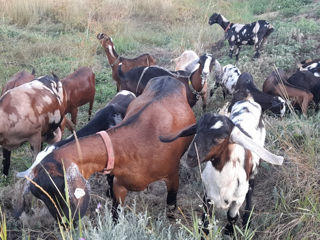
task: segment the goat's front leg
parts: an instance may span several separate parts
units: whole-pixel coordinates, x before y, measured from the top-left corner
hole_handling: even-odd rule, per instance
[[[209,219],[212,217],[213,205],[211,202],[211,200],[207,198],[206,193],[203,198],[204,213],[202,215],[202,219],[203,227],[201,228],[201,232],[202,230],[207,236],[209,233],[210,229],[208,229],[209,223]]]
[[[123,204],[127,193],[128,191],[115,176],[113,179],[113,200],[112,213],[113,221],[116,222],[118,221],[118,215],[117,208],[119,204],[119,203]]]
[[[9,171],[10,165],[11,151],[8,150],[3,147],[3,174],[7,176]]]
[[[229,56],[231,59],[232,57],[235,45],[231,45],[230,43]]]
[[[254,58],[259,58],[260,54],[260,52],[259,52],[261,49],[263,41],[263,38],[259,39],[258,40],[255,44],[254,47],[255,45],[255,50],[256,52],[254,56]]]
[[[168,193],[167,196],[167,204],[168,212],[167,214],[169,218],[174,218],[174,216],[173,214],[176,209],[177,205],[177,200],[176,200],[179,184],[179,174],[173,174],[175,175],[171,176],[166,180],[165,181],[167,188]]]
[[[234,226],[239,216],[239,210],[245,199],[245,196],[244,196],[240,198],[236,201],[233,201],[231,204],[227,213],[228,224],[225,226],[225,230],[224,233],[228,235],[233,235],[234,233]]]
[[[237,62],[239,58],[239,53],[241,49],[240,45],[239,47],[238,45],[235,53],[236,59]]]
[[[249,227],[251,222],[251,221],[248,222],[252,209],[252,198],[254,187],[254,179],[250,179],[249,182],[249,189],[246,195],[246,201],[245,212],[242,218],[243,220],[243,225],[245,226],[247,223]]]

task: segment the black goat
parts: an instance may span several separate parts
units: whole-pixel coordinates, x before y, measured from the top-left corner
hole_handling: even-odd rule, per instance
[[[244,72],[239,76],[235,89],[235,91],[243,90],[246,89],[252,96],[256,102],[260,104],[261,107],[263,112],[267,110],[271,110],[274,113],[281,116],[281,117],[284,115],[286,108],[285,102],[281,97],[277,96],[273,96],[265,93],[259,90],[254,84],[252,75],[246,72]],[[242,100],[242,96],[235,94],[234,93],[232,100],[232,101],[228,109],[229,113],[230,112],[234,104],[239,101]]]
[[[209,24],[211,25],[216,23],[220,25],[224,29],[225,33],[225,39],[228,40],[230,47],[229,55],[231,59],[235,46],[236,48],[236,60],[238,60],[239,53],[242,45],[254,45],[256,53],[255,53],[254,57],[257,58],[261,55],[259,52],[266,41],[268,36],[272,33],[274,29],[272,25],[265,20],[259,20],[255,22],[248,24],[244,24],[232,23],[220,14],[214,13],[209,20]]]

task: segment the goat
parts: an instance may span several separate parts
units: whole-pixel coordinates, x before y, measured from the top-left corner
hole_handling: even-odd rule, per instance
[[[241,73],[241,71],[235,66],[231,64],[229,64],[225,65],[222,69],[220,64],[216,59],[215,66],[215,74],[216,80],[214,89],[211,90],[210,95],[211,96],[213,95],[213,91],[220,86],[222,87],[223,91],[223,95],[224,99],[227,94],[233,95],[232,94],[234,93],[236,84]]]
[[[199,61],[199,57],[194,51],[190,50],[185,50],[180,56],[172,60],[175,64],[175,71],[180,71],[193,72]]]
[[[220,25],[224,29],[225,33],[225,40],[228,40],[230,47],[229,53],[229,57],[232,58],[233,53],[235,46],[237,51],[235,52],[236,60],[238,60],[239,53],[242,45],[254,45],[255,49],[255,53],[254,57],[257,58],[260,56],[259,50],[260,51],[263,45],[267,41],[267,37],[272,33],[274,29],[272,25],[265,20],[259,20],[255,22],[248,24],[243,24],[233,23],[226,19],[222,14],[214,13],[209,20],[209,26],[216,23]]]
[[[15,149],[25,142],[30,142],[35,157],[40,150],[42,141],[53,143],[61,139],[61,132],[59,126],[64,116],[66,105],[66,94],[59,79],[54,75],[53,77],[49,76],[40,77],[28,83],[23,84],[8,91],[0,98],[0,122],[0,144],[3,148],[3,154],[4,158],[3,163],[3,174],[8,175],[10,163],[11,150]]]
[[[239,209],[246,199],[245,213],[243,217],[244,224],[250,224],[248,221],[252,206],[251,201],[254,184],[254,177],[256,173],[260,158],[272,164],[281,165],[283,161],[282,157],[276,156],[269,152],[263,148],[266,134],[261,112],[261,106],[253,100],[245,89],[235,93],[241,100],[235,103],[231,111],[230,120],[228,117],[216,114],[208,113],[202,116],[196,124],[191,125],[175,135],[167,137],[161,137],[161,141],[171,142],[178,138],[196,134],[189,148],[187,156],[187,164],[191,167],[196,167],[199,163],[207,162],[201,176],[205,189],[206,194],[204,198],[205,202],[213,201],[215,206],[219,208],[228,209],[227,215],[228,219],[228,223],[225,228],[225,234],[233,234],[233,227],[236,222],[239,215]],[[206,228],[208,223],[204,214],[203,218]],[[205,233],[209,233],[207,229],[203,229]]]
[[[320,59],[316,59],[314,60],[305,60],[301,62],[300,63],[298,66],[299,67],[298,70],[301,71],[309,71],[313,73],[315,77],[320,77]]]
[[[320,99],[320,78],[316,77],[312,72],[308,71],[298,71],[288,78],[287,82],[292,85],[299,88],[304,89],[307,91],[310,91],[313,95],[313,102],[314,100],[316,106],[316,110],[318,110],[318,106]]]
[[[252,75],[246,72],[244,72],[239,76],[235,89],[235,91],[246,89],[248,90],[256,102],[260,104],[263,112],[269,110],[275,114],[280,115],[280,117],[282,117],[286,110],[285,100],[278,96],[273,96],[263,92],[258,89],[254,84],[253,80]],[[234,95],[231,103],[228,110],[230,112],[233,104],[238,101],[237,96],[239,95]]]
[[[278,71],[273,71],[267,78],[263,84],[263,92],[264,92],[271,95],[278,96],[279,96],[285,99],[288,98],[292,100],[293,100],[293,105],[297,103],[300,107],[304,115],[305,114],[307,113],[308,106],[311,100],[312,102],[313,98],[313,94],[309,91],[305,89],[295,86],[287,82],[288,77],[285,71],[281,70],[276,70]]]
[[[181,157],[187,149],[192,139],[190,137],[182,139],[170,144],[160,143],[159,134],[169,134],[196,122],[195,117],[192,110],[186,100],[186,90],[182,83],[171,77],[164,76],[152,79],[148,84],[142,94],[131,102],[127,110],[125,118],[120,124],[106,131],[80,138],[77,142],[71,142],[55,150],[48,155],[32,169],[26,172],[28,177],[45,190],[51,197],[54,203],[41,190],[31,183],[26,187],[25,193],[29,188],[32,194],[44,202],[55,219],[60,220],[62,215],[55,206],[60,206],[65,216],[69,218],[68,209],[57,189],[64,194],[65,184],[63,167],[65,168],[66,178],[68,186],[71,205],[71,212],[75,219],[84,215],[88,205],[90,187],[87,180],[93,173],[103,171],[114,176],[113,187],[113,217],[117,218],[116,208],[119,203],[124,203],[125,198],[128,191],[141,191],[154,181],[162,180],[166,182],[168,192],[167,203],[170,209],[176,209],[176,197],[179,185],[179,162]]]
[[[95,94],[95,75],[92,70],[88,67],[81,67],[71,74],[61,80],[64,89],[65,89],[67,96],[67,102],[66,113],[71,113],[71,120],[76,126],[77,121],[77,117],[78,107],[83,105],[89,102],[88,121],[90,120]],[[62,133],[64,128],[64,122],[61,127]]]
[[[180,81],[185,85],[187,92],[187,98],[190,105],[192,108],[196,103],[201,96],[203,103],[202,109],[205,111],[207,103],[207,86],[208,78],[213,66],[213,56],[210,54],[205,54],[200,57],[196,67],[192,73],[181,71],[176,72],[172,72],[163,68],[156,66],[146,67],[142,67],[134,68],[129,71],[125,73],[122,72],[122,66],[120,65],[118,70],[118,74],[121,80],[121,89],[128,90],[134,92],[138,96],[140,95],[145,87],[149,80],[155,77],[164,76],[169,76],[174,77]]]
[[[7,91],[11,89],[21,85],[25,83],[30,82],[35,79],[35,71],[33,68],[31,75],[30,73],[26,71],[22,71],[17,73],[10,78],[10,79],[4,86],[1,93],[1,96]]]
[[[143,54],[137,57],[132,59],[121,57],[118,55],[114,47],[113,43],[112,38],[103,33],[98,33],[97,38],[100,42],[105,51],[106,54],[110,65],[112,69],[112,76],[115,81],[116,81],[117,91],[122,90],[124,89],[120,89],[120,80],[117,72],[119,63],[120,64],[121,62],[123,66],[123,71],[126,72],[135,67],[144,66],[151,66],[156,64],[156,59],[152,56],[149,54]]]
[[[117,93],[115,97],[103,108],[99,110],[91,120],[84,127],[77,131],[75,135],[78,138],[80,138],[94,134],[100,131],[107,130],[121,122],[124,117],[129,104],[135,99],[135,95],[128,91],[124,90]],[[33,170],[44,158],[55,150],[65,145],[74,141],[75,137],[72,135],[67,138],[47,147],[37,155],[36,159],[30,168],[23,172],[17,173],[16,177],[22,178],[25,176],[30,176]],[[22,196],[17,199],[17,205],[14,212],[14,215],[17,219],[25,209],[25,196],[29,190],[29,183],[26,181],[23,187],[25,191],[21,192]],[[112,177],[108,175],[108,182],[112,183],[113,179]],[[110,184],[110,189],[112,186]]]

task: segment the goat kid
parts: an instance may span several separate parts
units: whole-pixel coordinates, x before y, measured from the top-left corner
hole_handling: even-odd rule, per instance
[[[212,96],[215,89],[216,89],[220,86],[222,87],[223,91],[223,95],[224,99],[227,94],[233,95],[232,94],[234,93],[237,82],[241,72],[237,67],[231,64],[227,64],[222,68],[219,62],[216,59],[215,66],[215,77],[216,79],[214,88],[210,91],[210,96]]]
[[[257,58],[260,56],[260,51],[263,45],[267,41],[267,37],[272,33],[274,29],[272,25],[265,20],[259,20],[255,22],[248,24],[244,24],[232,23],[228,20],[222,15],[215,12],[209,19],[209,26],[216,23],[220,25],[224,29],[225,33],[225,39],[228,40],[230,47],[229,56],[231,59],[235,48],[236,48],[235,56],[237,61],[238,59],[239,53],[242,45],[254,45],[256,53],[255,53],[254,57]]]
[[[103,33],[98,33],[97,38],[100,42],[105,51],[106,54],[110,65],[112,69],[112,76],[115,81],[116,81],[117,91],[121,90],[120,89],[120,79],[118,75],[118,66],[121,62],[122,64],[122,69],[125,73],[126,72],[135,67],[144,66],[151,66],[156,64],[156,59],[152,56],[149,54],[143,54],[137,57],[132,59],[121,57],[118,55],[116,51],[113,43],[112,38]]]
[[[41,143],[45,141],[52,143],[61,140],[61,132],[59,126],[64,116],[66,105],[66,94],[59,79],[54,75],[53,77],[49,76],[40,77],[30,82],[14,88],[4,93],[0,100],[0,122],[0,143],[3,147],[3,174],[8,175],[10,164],[11,151],[26,142],[30,143],[35,157],[41,149]]]
[[[261,106],[255,102],[251,96],[247,96],[246,98],[234,104],[231,113],[230,119],[225,116],[209,113],[203,115],[197,123],[186,128],[176,135],[160,139],[163,141],[170,142],[180,137],[184,137],[196,134],[189,148],[187,158],[187,164],[191,167],[195,167],[200,163],[207,162],[201,176],[206,192],[204,199],[206,203],[210,202],[218,208],[228,209],[227,215],[228,219],[228,223],[225,228],[225,234],[233,234],[233,227],[236,222],[239,215],[239,209],[246,199],[245,213],[243,217],[243,223],[247,225],[252,206],[251,201],[254,183],[254,176],[257,172],[257,168],[260,158],[272,164],[281,165],[283,161],[282,157],[276,156],[266,150],[263,147],[265,139],[265,128],[261,116]],[[206,228],[208,223],[203,215]],[[207,233],[208,229],[202,229]]]

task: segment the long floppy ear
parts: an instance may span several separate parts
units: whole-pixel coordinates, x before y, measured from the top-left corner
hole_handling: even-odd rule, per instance
[[[282,156],[278,156],[270,152],[263,147],[257,144],[250,138],[245,135],[239,128],[235,126],[232,131],[230,135],[230,140],[234,143],[236,143],[251,151],[255,153],[263,160],[272,164],[277,165],[282,165],[283,161],[284,160]]]
[[[221,65],[218,61],[219,60],[215,60],[215,69],[214,73],[217,81],[218,79],[219,83],[222,79],[223,73],[223,69]]]
[[[165,137],[164,136],[160,136],[159,138],[161,142],[167,142],[165,143],[171,142],[175,140],[180,137],[185,137],[190,136],[195,134],[197,130],[197,124],[195,123],[183,129],[178,133],[174,135]]]

